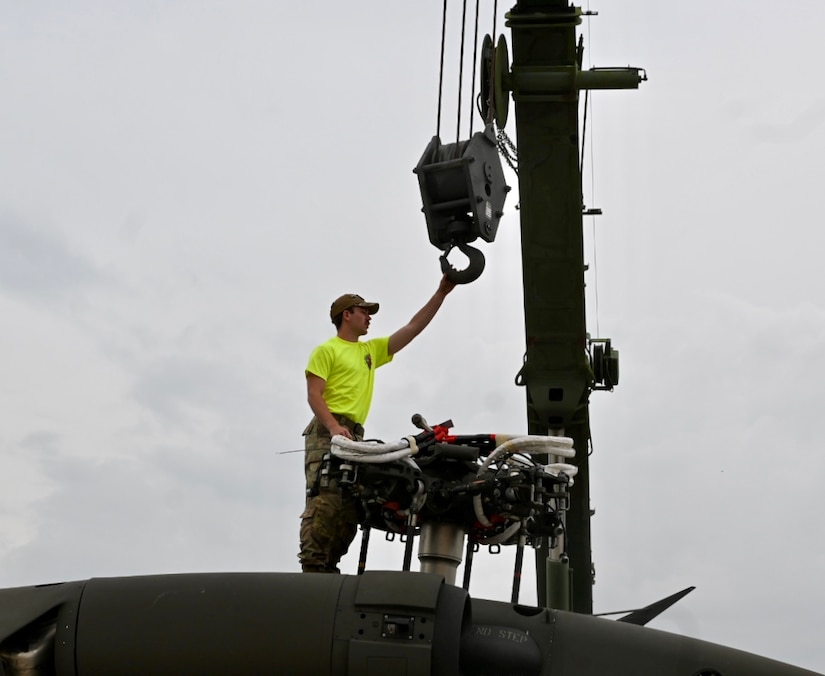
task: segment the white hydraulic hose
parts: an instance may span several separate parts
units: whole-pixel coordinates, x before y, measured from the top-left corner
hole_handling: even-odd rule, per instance
[[[479,475],[483,471],[496,459],[507,453],[525,452],[552,454],[569,458],[575,457],[575,451],[572,438],[566,437],[531,435],[526,435],[509,439],[495,449],[484,461],[480,466],[478,471]]]
[[[334,435],[332,438],[331,453],[337,457],[355,462],[372,463],[386,463],[405,458],[417,453],[417,447],[411,442],[411,438],[406,438],[393,442],[388,443],[373,441],[354,441],[342,435]]]
[[[574,486],[573,477],[577,474],[578,470],[576,466],[566,463],[552,463],[544,466],[553,476],[558,476],[559,472],[564,472],[570,477],[569,486]],[[480,524],[486,527],[491,527],[492,525],[484,512],[481,493],[473,495],[473,506],[475,515]]]
[[[552,474],[557,477],[560,472],[563,472],[571,478],[577,474],[578,470],[577,466],[566,463],[553,463],[543,466]]]
[[[475,494],[473,497],[473,505],[475,514],[477,519],[483,526],[488,527],[492,526],[492,524],[487,518],[484,512],[482,502],[482,498],[481,494]]]
[[[480,466],[478,470],[478,475],[489,466],[493,460],[507,453],[526,452],[530,451],[555,454],[559,456],[571,458],[575,456],[575,451],[572,438],[566,437],[530,435],[508,438],[490,454]],[[545,466],[548,471],[555,476],[564,471],[570,478],[570,486],[574,485],[573,478],[577,473],[578,467],[567,463],[552,463]],[[480,494],[475,494],[473,498],[473,507],[475,515],[480,524],[486,527],[492,526],[483,509],[482,498]],[[504,435],[496,435],[497,439]]]
[[[356,453],[351,453],[344,450],[333,450],[333,454],[343,460],[354,462],[372,464],[382,464],[391,462],[408,457],[411,453],[410,449],[407,449],[381,455],[367,455]]]
[[[517,440],[526,440],[532,443],[539,443],[543,441],[556,444],[567,447],[572,447],[573,442],[570,437],[547,435],[511,434],[495,433],[495,444],[497,448],[507,443]]]
[[[518,532],[521,526],[521,522],[517,521],[500,533],[492,536],[481,541],[481,543],[487,545],[500,544],[505,542],[511,538],[514,534]]]
[[[410,447],[409,440],[405,438],[389,443],[372,440],[368,441],[356,441],[342,435],[336,435],[332,437],[332,446],[355,452],[367,454],[379,454],[396,451]]]
[[[426,501],[427,496],[424,484],[420,479],[416,482],[418,484],[416,493],[413,497],[409,511],[414,514],[418,513],[423,507]],[[409,461],[414,465],[415,465],[414,461]]]
[[[552,463],[544,466],[553,476],[558,476],[559,473],[564,472],[569,478],[568,486],[571,487],[575,484],[573,477],[578,473],[578,467],[567,463]]]

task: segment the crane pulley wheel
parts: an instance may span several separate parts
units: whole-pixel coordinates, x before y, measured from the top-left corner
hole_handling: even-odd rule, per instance
[[[509,53],[506,39],[502,33],[499,37],[495,52],[495,57],[493,81],[493,102],[495,117],[496,128],[502,129],[506,126],[509,109],[509,82],[510,78],[509,67]]]
[[[494,75],[494,69],[495,51],[492,37],[486,33],[482,41],[481,54],[481,63],[479,89],[479,112],[486,125],[492,122],[492,117],[490,111],[493,105],[492,98]]]
[[[500,130],[506,126],[509,110],[509,52],[505,36],[500,34],[497,46],[494,46],[492,37],[488,33],[483,37],[481,52],[480,92],[479,111],[486,124],[495,120],[496,125]]]

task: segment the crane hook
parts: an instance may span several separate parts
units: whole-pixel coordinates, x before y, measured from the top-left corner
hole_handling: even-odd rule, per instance
[[[485,265],[485,258],[481,251],[470,246],[465,242],[455,242],[454,240],[440,257],[441,269],[449,280],[457,284],[466,284],[475,281],[483,272]],[[450,263],[447,258],[453,247],[457,247],[469,260],[467,268],[463,270],[456,270]]]

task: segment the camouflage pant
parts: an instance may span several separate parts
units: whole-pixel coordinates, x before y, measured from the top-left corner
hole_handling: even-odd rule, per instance
[[[305,442],[305,472],[307,491],[306,507],[301,516],[299,558],[304,572],[340,573],[337,565],[348,549],[355,536],[358,523],[357,500],[347,491],[339,488],[333,478],[328,487],[319,487],[318,482],[323,457],[330,450],[331,436],[325,427],[314,418],[304,432]],[[353,429],[356,439],[363,439],[363,430],[360,425]]]

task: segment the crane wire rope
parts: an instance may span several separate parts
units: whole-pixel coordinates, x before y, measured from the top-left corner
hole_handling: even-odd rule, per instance
[[[467,20],[467,0],[462,1],[462,18],[460,40],[457,95],[456,122],[456,148],[460,143],[460,135],[464,69]],[[446,40],[446,30],[448,7],[448,0],[444,0],[442,7],[441,43],[440,52],[438,96],[436,130],[436,136],[440,137],[443,105]],[[476,0],[475,7],[471,90],[469,100],[469,138],[473,133],[473,124],[474,108],[476,101],[475,87],[478,70],[478,56],[480,9],[480,0]],[[497,0],[494,0],[492,23],[494,36],[496,28]],[[485,124],[491,121],[485,119]],[[492,110],[489,115],[492,119]]]
[[[456,110],[456,151],[458,149],[460,138],[461,111],[462,105],[462,96],[464,56],[465,46],[466,20],[467,0],[463,0],[462,7],[462,17],[461,34],[459,54],[459,65],[457,95],[458,94]]]
[[[443,0],[442,21],[441,49],[440,54],[439,79],[438,96],[437,113],[436,136],[440,137],[441,118],[442,106],[443,83],[446,30],[447,0]]]
[[[475,95],[475,87],[477,72],[478,40],[479,18],[479,8],[480,0],[476,0],[475,14],[474,35],[473,58],[473,65],[471,81],[471,93],[469,103],[469,138],[472,138],[473,132],[473,119]]]
[[[599,298],[596,222],[596,217],[594,213],[591,217],[591,228],[593,267],[594,310],[596,329],[596,336],[600,335]],[[590,156],[589,170],[590,174],[590,199],[595,203],[595,137],[593,129],[593,122],[591,119],[590,144],[589,148]],[[585,94],[582,139],[582,173],[584,168],[585,144],[587,133],[587,125],[588,111],[593,117],[593,105],[592,100],[589,96],[589,90],[585,90]],[[590,10],[590,0],[587,1],[587,43],[588,65],[592,67],[589,54],[592,43],[591,29],[592,25],[592,14]],[[590,457],[595,451],[591,428],[588,422],[586,455]]]
[[[600,335],[598,271],[596,225],[596,216],[591,214],[592,259],[593,263],[594,311],[596,330],[596,336]],[[593,102],[588,89],[585,93],[582,138],[581,165],[580,172],[584,173],[585,142],[586,143],[588,129],[587,125],[588,115],[593,118]],[[590,179],[590,200],[595,203],[595,160],[593,122],[591,118],[589,151],[590,159],[589,169]],[[590,4],[588,0],[587,7],[587,44],[588,62],[590,49],[592,44]]]
[[[459,152],[465,48],[467,16],[467,0],[462,1],[462,18],[458,76],[455,151]],[[478,40],[480,13],[480,0],[476,0],[474,23],[474,37],[472,67],[472,80],[469,104],[469,138],[473,133],[474,106],[481,115],[482,108],[480,97],[476,100],[475,89],[478,61]],[[443,103],[447,13],[448,9],[448,0],[443,0],[437,113],[436,134],[440,139]],[[514,173],[518,176],[516,148],[502,127],[497,132],[496,144],[501,154]],[[496,38],[498,2],[494,0],[492,15],[492,40]],[[492,123],[495,111],[490,105],[485,124]],[[585,126],[586,124],[587,97],[586,93],[585,110]],[[582,159],[584,155],[584,137],[582,143]]]

